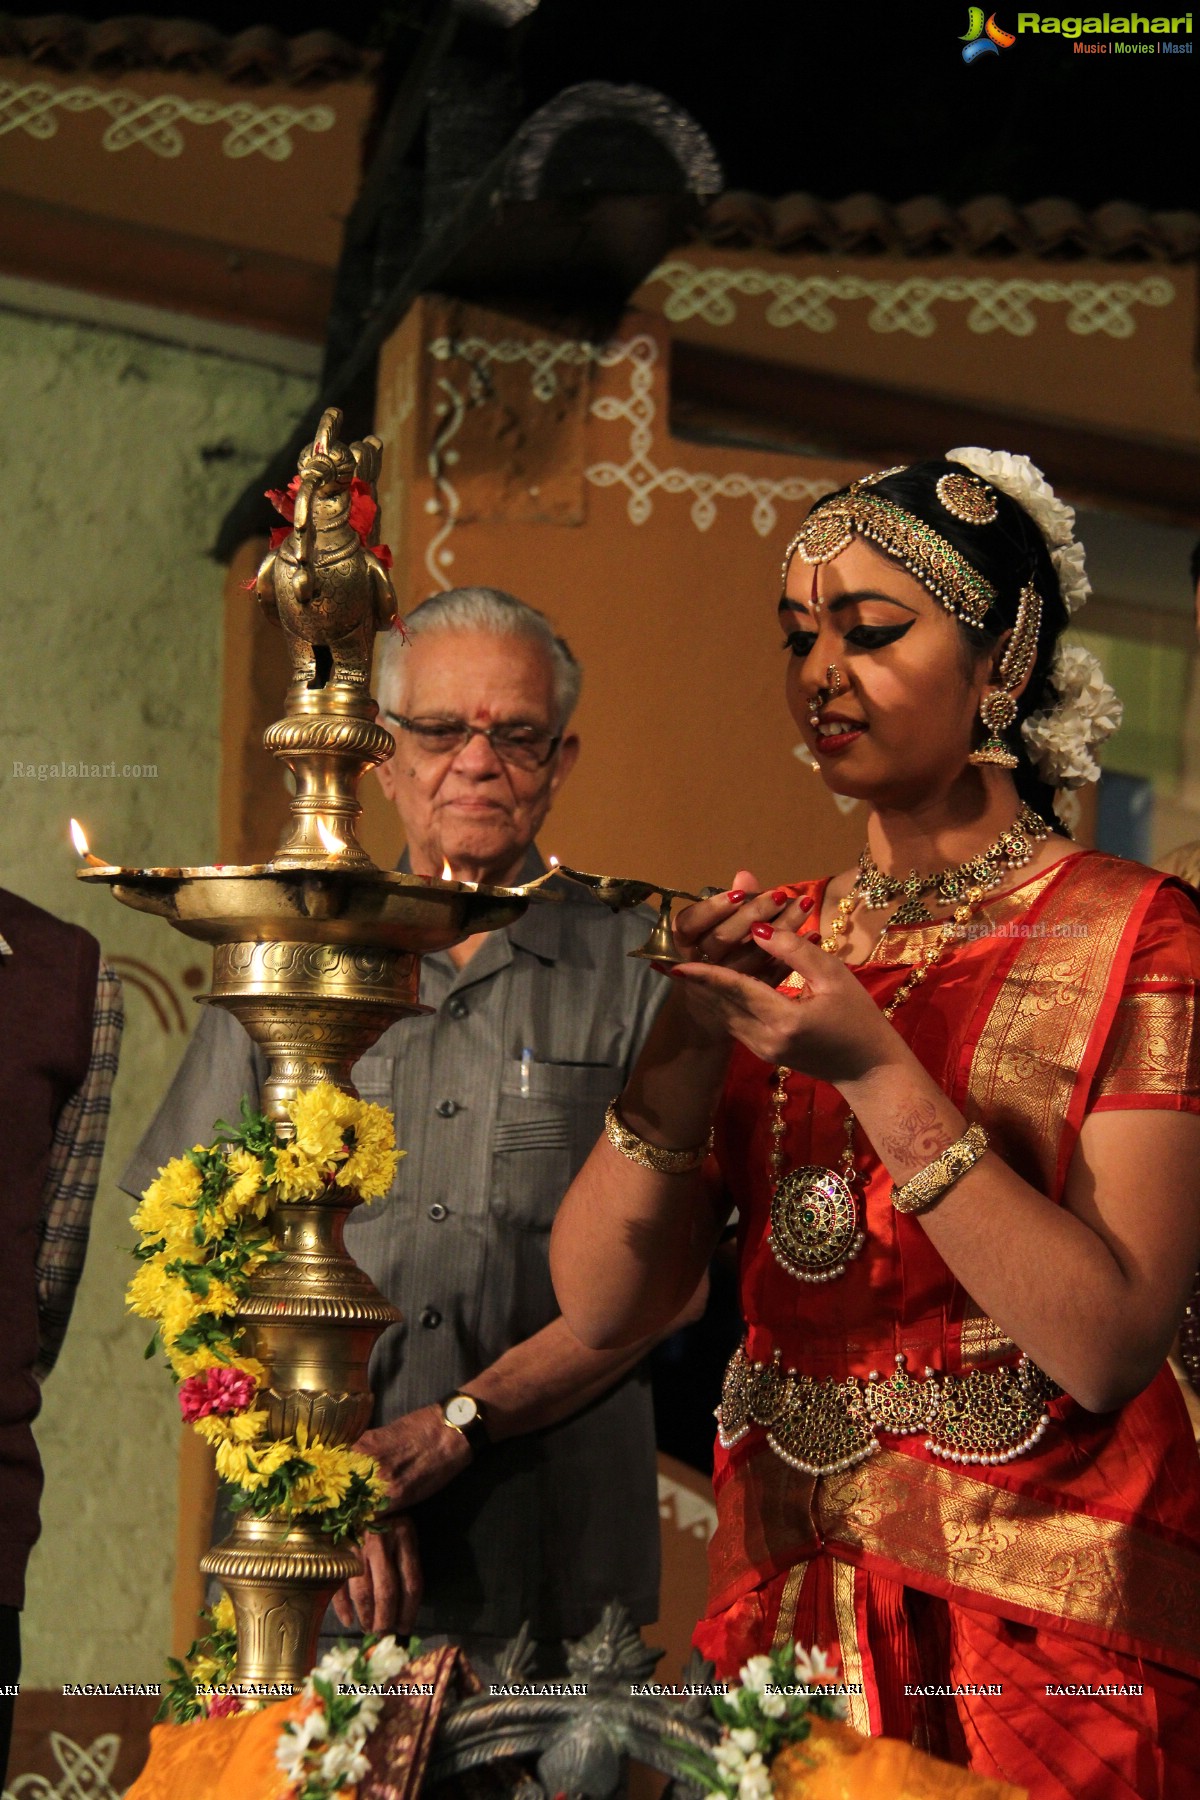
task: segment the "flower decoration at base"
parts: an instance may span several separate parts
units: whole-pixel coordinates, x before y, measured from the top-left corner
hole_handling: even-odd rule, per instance
[[[364,1638],[359,1645],[338,1644],[324,1656],[302,1686],[299,1719],[285,1722],[276,1751],[276,1759],[287,1780],[287,1800],[332,1800],[362,1780],[370,1771],[364,1747],[382,1712],[389,1682],[409,1665],[414,1647],[405,1648],[391,1636]]]
[[[269,1377],[261,1361],[242,1353],[236,1311],[256,1272],[279,1255],[266,1218],[271,1208],[318,1197],[332,1186],[352,1191],[365,1203],[385,1195],[392,1183],[398,1159],[391,1113],[324,1082],[299,1094],[288,1109],[296,1136],[284,1144],[267,1118],[244,1104],[238,1126],[217,1123],[217,1141],[169,1162],[146,1190],[132,1219],[142,1238],[135,1252],[141,1266],[129,1286],[126,1302],[134,1313],[153,1322],[179,1392],[181,1414],[214,1449],[218,1475],[235,1489],[232,1504],[261,1516],[303,1514],[336,1541],[361,1535],[387,1494],[373,1457],[311,1439],[301,1423],[288,1438],[267,1438],[268,1412],[255,1404]]]
[[[227,1691],[233,1686],[236,1657],[236,1628],[232,1602],[224,1594],[212,1608],[201,1613],[200,1618],[207,1628],[191,1645],[183,1658],[168,1658],[172,1677],[156,1715],[156,1720],[182,1724],[203,1716],[220,1716],[257,1707],[262,1702]]]
[[[687,1776],[702,1785],[706,1800],[772,1800],[771,1763],[780,1750],[809,1736],[813,1718],[843,1720],[847,1713],[847,1700],[839,1685],[837,1669],[818,1647],[805,1652],[799,1645],[787,1645],[768,1654],[751,1657],[739,1674],[739,1685],[712,1699],[712,1713],[722,1727],[721,1738],[712,1753],[688,1761]]]

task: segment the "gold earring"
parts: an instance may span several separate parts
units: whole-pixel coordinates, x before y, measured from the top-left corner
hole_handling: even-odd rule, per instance
[[[1021,590],[1016,620],[998,670],[1002,686],[981,701],[979,711],[987,735],[984,742],[968,756],[968,762],[976,766],[985,765],[1013,769],[1019,766],[1019,759],[1004,741],[1003,735],[1015,720],[1018,708],[1012,690],[1025,680],[1035,661],[1042,610],[1042,600],[1033,582],[1029,580]]]
[[[1003,689],[998,689],[981,700],[979,711],[987,735],[984,742],[969,754],[967,761],[974,766],[993,766],[1011,770],[1019,766],[1019,759],[1005,743],[1003,734],[1014,722],[1017,712],[1017,704],[1011,693]]]

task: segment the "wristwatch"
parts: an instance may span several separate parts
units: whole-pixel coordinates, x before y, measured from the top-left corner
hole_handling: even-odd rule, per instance
[[[475,1397],[460,1391],[454,1391],[441,1402],[442,1418],[445,1425],[465,1438],[474,1455],[489,1447],[490,1441],[481,1404]]]

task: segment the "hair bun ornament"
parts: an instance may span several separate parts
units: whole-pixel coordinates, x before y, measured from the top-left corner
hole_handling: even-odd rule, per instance
[[[1020,729],[1037,773],[1051,788],[1071,790],[1098,780],[1101,772],[1093,751],[1120,727],[1124,706],[1104,677],[1102,667],[1093,653],[1079,645],[1059,646],[1047,679],[1057,698],[1053,704],[1027,717]]]
[[[999,513],[995,493],[983,482],[969,474],[947,473],[940,477],[936,484],[936,494],[943,508],[961,522],[978,526],[994,523]]]
[[[1072,614],[1086,602],[1092,590],[1085,572],[1084,550],[1074,537],[1075,509],[1057,497],[1041,471],[1027,456],[975,446],[955,448],[946,453],[946,461],[958,462],[1014,500],[1031,517],[1045,538],[1068,614]]]

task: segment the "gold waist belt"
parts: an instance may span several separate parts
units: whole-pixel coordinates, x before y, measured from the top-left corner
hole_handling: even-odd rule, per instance
[[[886,1379],[874,1373],[865,1381],[857,1377],[817,1379],[783,1367],[779,1350],[769,1363],[753,1363],[740,1345],[726,1368],[718,1417],[720,1441],[727,1449],[744,1437],[753,1424],[767,1429],[769,1447],[793,1468],[812,1475],[827,1475],[853,1467],[880,1448],[878,1434],[925,1434],[925,1447],[939,1457],[965,1464],[1001,1464],[1026,1452],[1039,1440],[1050,1421],[1045,1405],[1063,1391],[1023,1355],[1015,1364],[971,1370],[960,1376],[925,1369],[923,1377],[908,1374],[903,1354],[895,1356],[896,1370]]]

